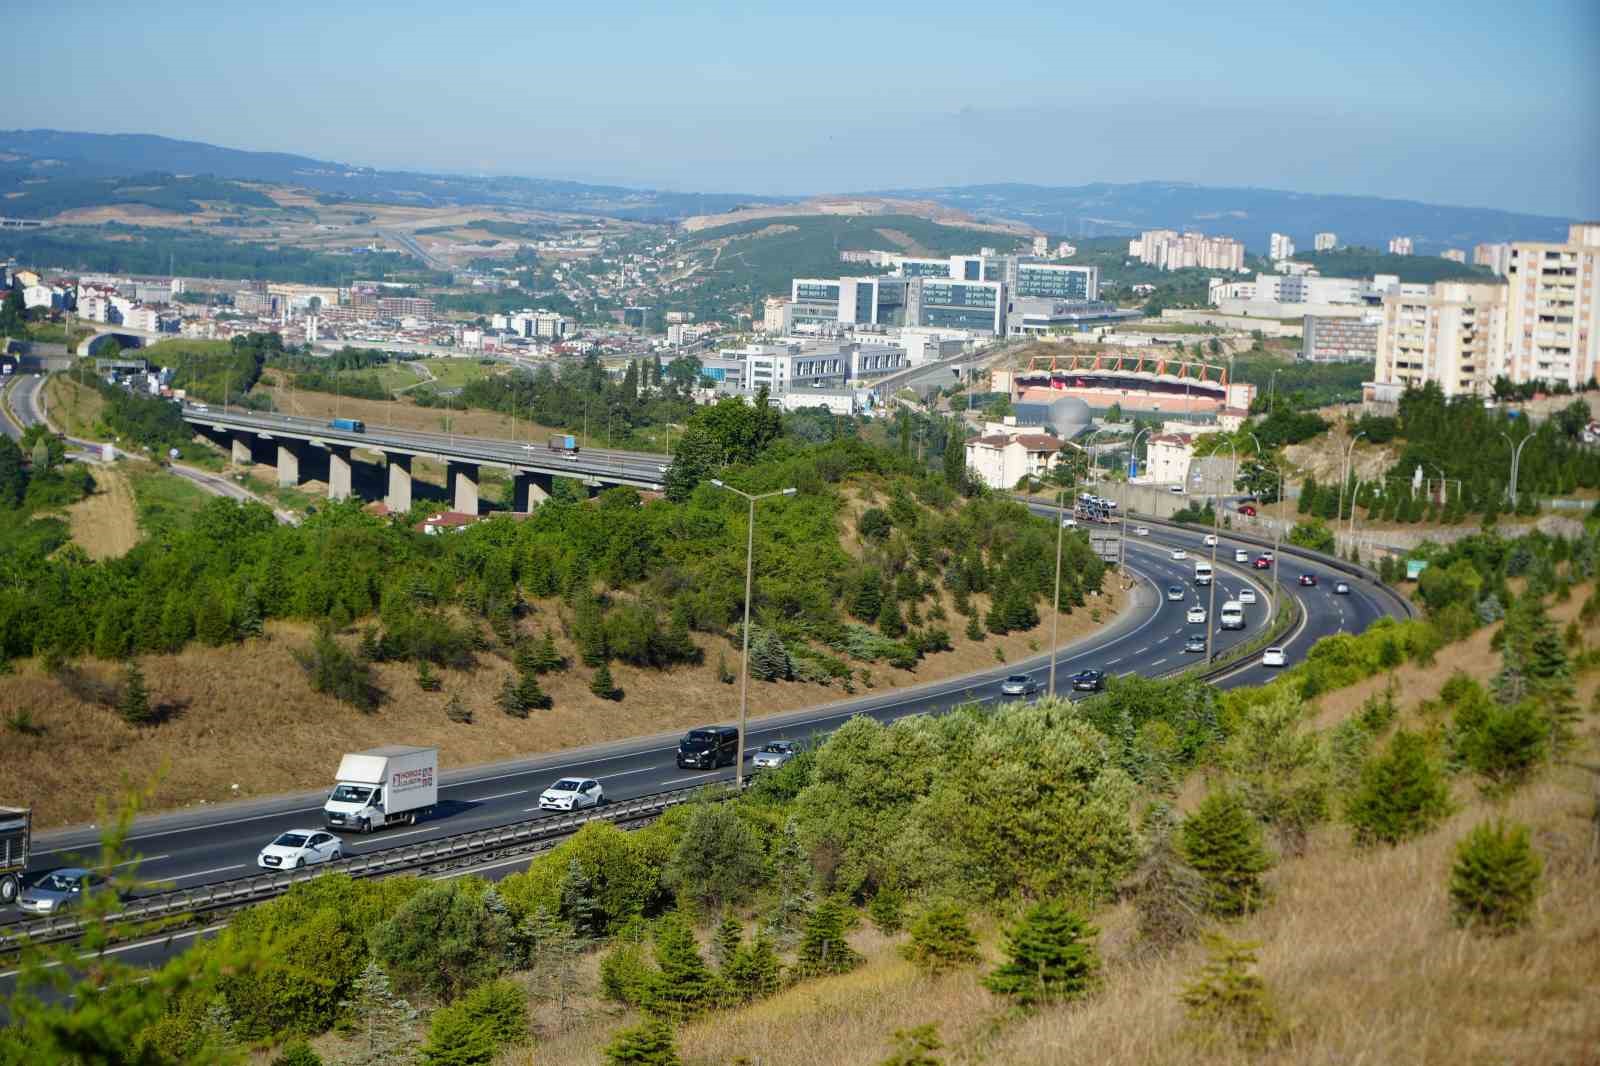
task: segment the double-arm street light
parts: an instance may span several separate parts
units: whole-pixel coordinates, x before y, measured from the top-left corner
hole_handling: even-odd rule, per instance
[[[1339,522],[1343,517],[1342,509],[1346,486],[1349,479],[1349,472],[1353,450],[1357,441],[1366,435],[1365,430],[1355,434],[1351,439],[1345,450],[1344,460],[1341,472],[1341,480],[1334,527],[1336,532]],[[1352,517],[1354,513],[1355,503],[1352,498]],[[1337,543],[1334,549],[1337,553]]]
[[[1218,577],[1216,570],[1220,529],[1220,514],[1222,506],[1222,492],[1219,488],[1214,490],[1212,503],[1213,515],[1213,533],[1211,539],[1211,569],[1206,626],[1206,662],[1211,662],[1213,658],[1213,640],[1215,629],[1215,602]],[[1226,444],[1232,455],[1232,469],[1236,470],[1238,464],[1236,447],[1231,439],[1224,438],[1222,442]],[[1217,449],[1213,449],[1211,456],[1215,457]],[[1278,564],[1274,558],[1274,567]]]
[[[712,479],[710,484],[736,494],[748,502],[746,585],[745,592],[737,752],[736,761],[736,785],[742,788],[744,777],[744,756],[748,701],[749,652],[753,582],[753,535],[755,516],[755,505],[758,501],[778,496],[793,496],[798,490],[793,487],[755,495],[744,492],[718,479]]]
[[[1530,431],[1520,442],[1514,444],[1510,472],[1510,480],[1508,488],[1510,506],[1514,510],[1517,505],[1517,484],[1520,466],[1520,454],[1522,449],[1535,435],[1535,431]],[[1499,434],[1506,439],[1509,445],[1513,443],[1511,437],[1503,431]]]
[[[1263,463],[1270,465],[1275,472],[1279,510],[1279,521],[1274,530],[1274,555],[1271,569],[1273,586],[1272,596],[1273,610],[1277,609],[1279,593],[1278,578],[1278,557],[1281,552],[1282,529],[1286,523],[1285,509],[1286,489],[1281,466],[1275,461],[1268,461],[1266,452],[1254,432],[1248,432]]]

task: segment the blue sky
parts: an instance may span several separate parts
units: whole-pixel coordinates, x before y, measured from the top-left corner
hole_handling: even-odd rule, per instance
[[[1600,218],[1600,1],[1510,3],[1352,0],[1337,4],[1058,3],[799,3],[603,4],[480,3],[197,4],[179,0],[144,5],[72,0],[60,5],[21,4],[6,16],[7,126],[147,133],[387,167],[521,174],[693,190],[788,194],[1005,181],[1066,185],[1095,181],[1175,180],[1394,197]]]

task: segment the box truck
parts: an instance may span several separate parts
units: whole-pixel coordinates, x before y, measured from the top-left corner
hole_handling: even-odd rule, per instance
[[[13,904],[17,900],[20,889],[20,877],[28,862],[31,831],[31,811],[26,808],[0,807],[0,906]]]
[[[430,813],[437,802],[438,748],[392,745],[344,755],[339,766],[335,785],[324,807],[325,821],[331,828],[353,830],[364,833],[398,823],[410,825]]]
[[[365,433],[364,421],[358,419],[336,418],[329,422],[330,428],[347,432]]]
[[[576,454],[579,450],[578,439],[574,435],[564,434],[550,436],[548,446],[551,451],[558,451],[570,454]]]

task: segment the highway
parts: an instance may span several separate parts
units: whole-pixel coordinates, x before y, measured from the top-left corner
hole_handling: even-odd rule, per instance
[[[469,769],[444,769],[436,815],[419,826],[344,837],[350,854],[536,818],[538,793],[559,776],[592,776],[601,781],[609,798],[622,800],[688,784],[732,778],[732,769],[716,772],[679,770],[674,759],[676,732]],[[1129,573],[1135,584],[1132,606],[1105,629],[1062,650],[1057,661],[1057,688],[1067,695],[1070,675],[1083,668],[1102,669],[1110,675],[1166,673],[1201,658],[1183,653],[1184,638],[1205,628],[1185,623],[1186,610],[1206,596],[1192,584],[1194,560],[1209,556],[1202,533],[1155,528],[1148,538],[1129,536]],[[215,808],[140,818],[128,844],[141,856],[140,878],[160,887],[187,887],[250,875],[258,849],[284,828],[320,826],[321,791]],[[823,735],[857,713],[887,722],[910,714],[943,711],[966,701],[998,701],[1000,680],[1011,673],[1025,673],[1045,686],[1049,658],[1042,655],[972,675],[752,720],[747,752],[774,738],[807,739]],[[1292,662],[1323,635],[1359,631],[1398,608],[1384,591],[1315,560],[1279,555],[1282,594],[1297,597],[1305,610],[1302,623],[1286,641]],[[1224,532],[1219,558],[1218,604],[1247,582],[1257,589],[1258,604],[1246,608],[1247,630],[1217,633],[1218,652],[1257,635],[1266,618],[1270,577],[1234,568],[1232,544]],[[29,877],[95,854],[97,831],[89,827],[39,834]],[[150,965],[185,947],[197,931],[118,948],[126,960]],[[1262,683],[1276,674],[1252,657],[1217,683],[1225,687]],[[491,863],[475,871],[493,879],[526,866],[527,857]],[[1333,583],[1342,577],[1353,586],[1350,596],[1334,595]],[[1174,584],[1185,589],[1183,602],[1168,601],[1165,590]],[[0,972],[0,998],[10,992],[13,975]],[[1317,575],[1318,587],[1298,587],[1300,573]],[[21,919],[13,907],[0,912],[0,925]],[[330,784],[338,753],[327,753]],[[1175,546],[1188,551],[1185,561],[1170,558]],[[27,802],[27,797],[6,797],[7,802]]]

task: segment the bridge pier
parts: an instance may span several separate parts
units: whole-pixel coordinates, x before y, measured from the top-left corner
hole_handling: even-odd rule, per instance
[[[301,458],[305,447],[302,442],[283,439],[278,439],[277,444],[276,468],[278,485],[282,487],[293,487],[299,484],[301,477]]]
[[[231,460],[236,465],[245,465],[253,463],[253,453],[252,444],[254,435],[235,431],[230,434],[231,448]]]
[[[554,481],[554,475],[520,471],[513,474],[513,511],[521,513],[529,513],[539,504],[548,500]]]
[[[479,512],[479,498],[478,483],[480,468],[479,464],[460,462],[452,460],[447,462],[447,473],[448,487],[453,500],[453,511],[476,516]]]
[[[332,500],[346,500],[352,495],[352,447],[344,445],[330,444],[327,446],[329,466],[328,487],[328,497]]]
[[[390,513],[404,513],[410,511],[412,504],[411,456],[402,454],[385,453],[388,483],[388,488],[385,503]]]

